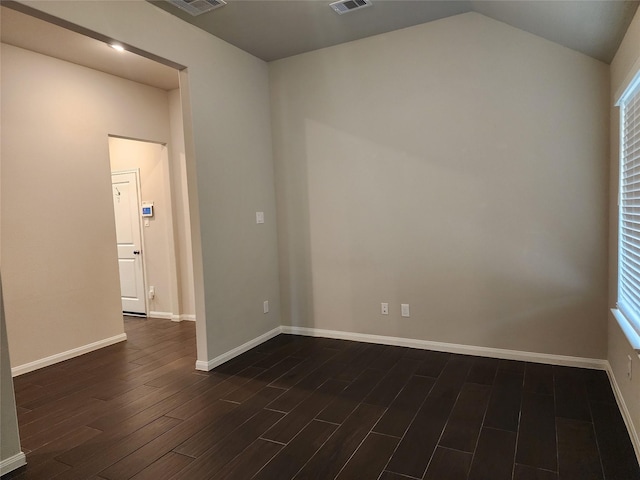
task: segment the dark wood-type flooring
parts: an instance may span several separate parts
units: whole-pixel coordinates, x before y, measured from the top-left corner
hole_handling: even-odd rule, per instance
[[[4,477],[19,479],[187,479],[269,479],[494,480],[640,480],[634,452],[605,372],[492,359],[337,340],[280,335],[208,373],[195,371],[195,324],[130,318],[125,321],[128,341],[14,379],[22,444],[29,465]]]

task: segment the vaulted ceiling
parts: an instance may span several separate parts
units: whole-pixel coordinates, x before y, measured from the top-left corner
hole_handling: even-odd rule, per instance
[[[407,0],[372,0],[373,6],[338,16],[329,6],[330,0],[228,0],[228,5],[196,17],[191,16],[164,0],[150,0],[154,5],[266,61],[273,60],[470,11],[475,11],[578,51],[607,63],[611,61],[638,7],[639,0],[513,0],[509,1]],[[1,5],[0,12],[2,42],[68,61],[167,90],[178,88],[177,70],[130,52],[115,52],[100,41]],[[16,8],[16,2],[6,2],[2,4]]]
[[[568,47],[605,62],[610,63],[638,6],[638,1],[606,0],[516,0],[506,1],[450,0],[372,0],[374,6],[339,15],[329,7],[330,0],[228,0],[228,5],[194,17],[164,0],[149,0],[156,6],[266,61],[274,60],[333,45],[427,22],[470,11],[474,11]]]

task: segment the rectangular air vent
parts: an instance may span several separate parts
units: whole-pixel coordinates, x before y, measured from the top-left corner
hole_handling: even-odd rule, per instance
[[[372,4],[370,0],[342,0],[330,4],[329,6],[337,13],[341,15],[355,10],[371,6]]]
[[[223,6],[227,3],[223,0],[166,0],[172,4],[194,16],[197,16]]]

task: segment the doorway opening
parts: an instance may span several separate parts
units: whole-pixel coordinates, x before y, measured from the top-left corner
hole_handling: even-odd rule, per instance
[[[144,307],[123,309],[173,320],[196,320],[194,282],[202,296],[202,278],[194,279],[191,261],[191,218],[187,206],[194,206],[194,225],[198,226],[197,199],[187,200],[184,124],[189,125],[188,76],[184,66],[167,63],[161,66],[151,54],[147,59],[129,52],[116,52],[85,29],[83,34],[69,30],[69,25],[55,26],[56,19],[17,4],[21,11],[2,6],[3,89],[11,92],[12,103],[3,102],[3,113],[16,133],[2,138],[12,144],[3,160],[3,176],[3,196],[30,213],[33,222],[24,222],[20,215],[3,215],[3,224],[21,233],[2,243],[9,259],[30,258],[28,289],[22,287],[25,267],[17,262],[3,264],[7,328],[14,376],[125,340],[123,322],[112,193],[109,140],[143,139],[133,143],[152,144],[164,150],[162,164],[167,195],[144,197],[145,173],[140,169],[140,200],[155,201],[156,218],[151,218],[148,231],[159,225],[159,213],[167,214],[168,224],[163,230],[168,253],[166,283],[153,281],[151,267],[147,266],[149,282],[140,289]],[[47,125],[36,141],[30,141],[33,124]],[[199,348],[207,355],[203,324],[198,326]],[[65,38],[65,48],[53,48],[52,38]],[[142,227],[140,257],[145,250],[145,227]],[[188,157],[190,182],[194,182],[192,157]],[[149,301],[149,286],[155,286],[155,298]],[[28,82],[37,85],[33,90],[21,88]],[[65,215],[55,216],[50,213],[64,209]],[[193,250],[200,264],[199,250]],[[186,147],[192,148],[190,136]],[[27,108],[37,102],[38,108]]]
[[[183,148],[179,145],[169,145],[157,142],[109,136],[109,152],[118,255],[122,308],[124,314],[174,320],[195,320],[195,296],[192,278],[193,269],[190,248],[190,236],[188,203],[186,199],[186,184],[183,180]]]

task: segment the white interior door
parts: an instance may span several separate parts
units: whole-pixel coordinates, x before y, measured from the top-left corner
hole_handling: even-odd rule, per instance
[[[125,172],[127,173],[112,173],[112,187],[117,239],[118,258],[123,312],[146,315],[145,292],[142,257],[142,250],[137,172]]]

